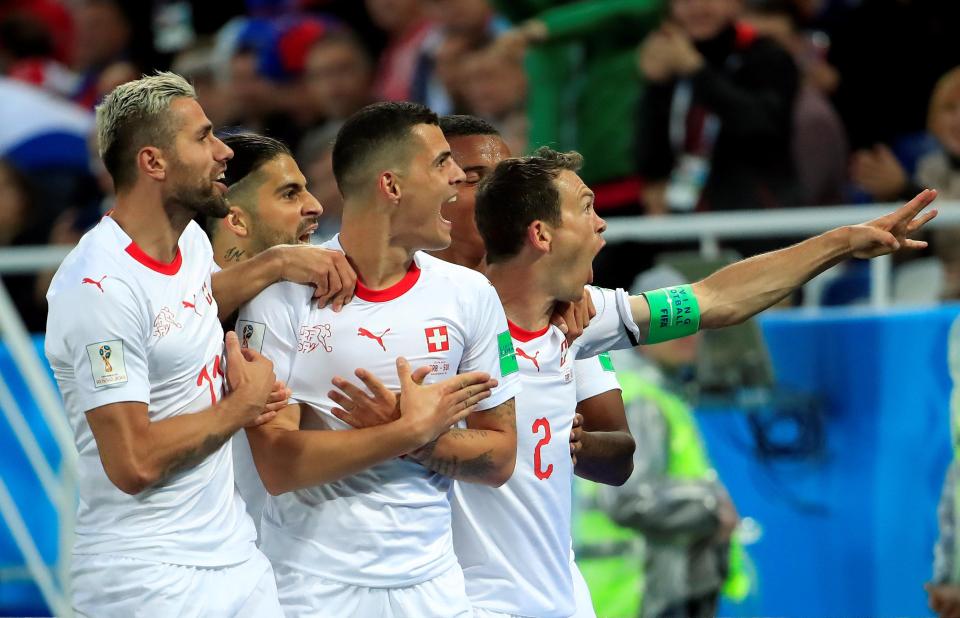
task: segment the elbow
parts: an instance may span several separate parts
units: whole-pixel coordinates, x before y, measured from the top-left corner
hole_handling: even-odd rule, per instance
[[[632,452],[629,460],[625,464],[618,467],[615,474],[611,478],[608,484],[614,486],[623,486],[633,473],[634,467],[632,456]]]
[[[139,495],[157,483],[160,479],[160,474],[136,462],[128,462],[122,465],[103,466],[110,481],[121,491],[132,496]]]
[[[493,467],[493,469],[487,480],[488,485],[495,488],[504,485],[512,476],[515,469],[516,461],[516,448],[514,448],[509,455],[505,456],[499,464]]]
[[[274,470],[258,465],[257,470],[265,489],[272,496],[278,496],[291,491],[295,489],[288,480],[290,476]]]

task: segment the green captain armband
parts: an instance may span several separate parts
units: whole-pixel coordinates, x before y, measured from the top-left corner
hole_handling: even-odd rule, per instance
[[[681,285],[654,290],[644,293],[649,305],[650,313],[649,332],[645,344],[655,344],[692,335],[698,331],[700,323],[700,312],[698,303],[690,285]]]

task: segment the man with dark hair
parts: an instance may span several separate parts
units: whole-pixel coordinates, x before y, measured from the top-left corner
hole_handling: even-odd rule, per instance
[[[246,259],[277,245],[309,244],[311,234],[317,229],[319,215],[324,211],[320,204],[306,188],[306,181],[289,149],[279,140],[252,133],[237,133],[223,136],[224,143],[233,150],[234,156],[225,174],[225,184],[229,187],[226,197],[230,208],[224,218],[207,218],[207,231],[214,249],[214,260],[222,267]]]
[[[343,231],[324,246],[343,251],[358,273],[357,299],[339,313],[311,306],[302,286],[279,284],[268,289],[242,310],[238,328],[250,330],[250,345],[274,360],[278,373],[289,381],[294,403],[248,436],[260,476],[273,497],[268,500],[261,523],[262,547],[275,566],[282,605],[288,616],[470,616],[471,610],[451,542],[449,488],[453,479],[497,486],[513,473],[517,441],[512,397],[518,392],[517,367],[503,311],[496,294],[481,275],[428,256],[421,249],[441,249],[450,243],[450,223],[440,215],[442,204],[454,199],[464,174],[452,159],[434,114],[421,105],[405,103],[379,103],[364,108],[344,123],[334,148],[333,166],[344,200]],[[437,414],[413,427],[402,409],[399,418],[383,424],[352,429],[351,407],[334,412],[339,396],[326,391],[329,382],[343,389],[348,383],[336,376],[354,372],[367,383],[374,377],[392,390],[412,380],[405,356],[415,359],[427,384],[460,374],[454,384],[470,386],[447,417]],[[459,418],[466,418],[466,427],[449,429]],[[429,391],[439,397],[452,388]],[[486,383],[491,374],[500,382]]]

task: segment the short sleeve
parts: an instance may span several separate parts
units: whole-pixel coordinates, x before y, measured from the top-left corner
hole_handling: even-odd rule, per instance
[[[481,410],[493,408],[507,401],[518,394],[520,390],[519,370],[504,311],[494,286],[483,283],[475,303],[471,303],[466,322],[467,330],[464,351],[458,373],[481,371],[488,373],[499,382],[489,398],[478,404],[477,408]]]
[[[612,390],[622,390],[617,379],[613,363],[608,353],[603,353],[594,357],[574,361],[574,372],[576,383],[577,403]]]
[[[150,331],[145,312],[134,291],[120,278],[101,281],[103,285],[83,285],[67,289],[48,297],[49,308],[47,337],[55,339],[48,347],[50,359],[59,377],[72,381],[71,395],[78,409],[88,411],[105,405],[127,401],[150,403],[150,389],[147,347]]]
[[[242,346],[254,349],[272,361],[276,378],[289,385],[298,346],[301,311],[310,308],[304,301],[309,298],[305,286],[287,282],[281,282],[269,286],[240,309],[236,326],[236,332]]]
[[[613,290],[588,286],[597,313],[582,334],[573,344],[577,349],[576,358],[590,357],[609,350],[630,348],[639,344],[640,330],[632,318],[629,307],[629,297],[623,289]]]

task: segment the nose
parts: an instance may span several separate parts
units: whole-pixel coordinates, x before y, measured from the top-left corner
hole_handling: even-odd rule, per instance
[[[301,212],[302,216],[312,216],[319,217],[323,212],[323,207],[317,198],[307,190],[306,194],[307,198],[304,202],[304,205]]]
[[[465,174],[461,167],[451,158],[451,175],[450,184],[456,185],[461,183],[465,181]]]
[[[597,215],[595,215],[597,220],[596,231],[597,229],[597,234],[602,234],[606,231],[607,227],[605,220]]]
[[[233,158],[234,154],[233,150],[217,137],[213,136],[215,143],[215,160],[224,162]]]

